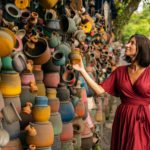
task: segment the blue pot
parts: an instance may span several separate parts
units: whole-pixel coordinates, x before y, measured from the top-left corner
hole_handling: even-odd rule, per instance
[[[48,106],[48,100],[47,96],[36,96],[35,99],[35,106]]]
[[[74,108],[71,102],[72,101],[64,101],[62,102],[61,100],[60,105],[59,112],[60,112],[62,120],[63,123],[67,123],[71,121],[72,121],[75,116]]]

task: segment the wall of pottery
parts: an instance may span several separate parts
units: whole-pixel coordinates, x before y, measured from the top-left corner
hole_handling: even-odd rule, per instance
[[[104,14],[100,14],[94,10],[94,3],[90,2],[86,4],[86,8],[81,0],[64,1],[54,0],[4,0],[0,2],[0,148],[3,150],[78,150],[91,150],[93,143],[94,145],[93,136],[96,122],[103,122],[105,119],[105,113],[102,102],[107,106],[108,104],[108,97],[104,96],[103,100],[96,98],[95,94],[88,86],[81,75],[77,71],[72,68],[72,64],[76,64],[80,62],[82,57],[85,68],[89,75],[97,82],[101,82],[109,76],[111,72],[115,69],[119,61],[120,51],[120,44],[114,42],[114,34],[111,29],[111,24],[108,17],[109,4],[106,4],[106,9]],[[93,108],[94,113],[90,113]]]

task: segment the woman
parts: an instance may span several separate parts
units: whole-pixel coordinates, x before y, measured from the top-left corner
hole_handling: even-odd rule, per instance
[[[82,75],[90,87],[99,95],[103,94],[105,92],[115,96],[119,96],[121,100],[121,104],[118,106],[115,117],[112,130],[111,150],[150,150],[150,92],[150,40],[144,36],[135,34],[131,37],[129,41],[126,45],[125,55],[128,61],[130,61],[130,65],[126,66],[121,66],[114,70],[108,78],[104,82],[99,85],[91,79],[85,70],[81,60],[81,64],[72,65],[74,69],[79,71]]]

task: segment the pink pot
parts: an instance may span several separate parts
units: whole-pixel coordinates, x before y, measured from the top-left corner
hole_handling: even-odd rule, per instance
[[[56,73],[45,73],[44,76],[44,80],[43,81],[46,87],[51,88],[51,87],[56,88],[57,88],[57,87],[60,82],[60,76],[58,72],[54,72]]]
[[[22,73],[21,76],[21,84],[24,85],[30,85],[31,82],[35,82],[35,78],[33,73]]]

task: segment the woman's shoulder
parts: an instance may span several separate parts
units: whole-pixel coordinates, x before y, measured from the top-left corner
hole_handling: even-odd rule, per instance
[[[127,65],[124,65],[116,67],[116,69],[114,71],[116,72],[125,71],[128,66]]]

